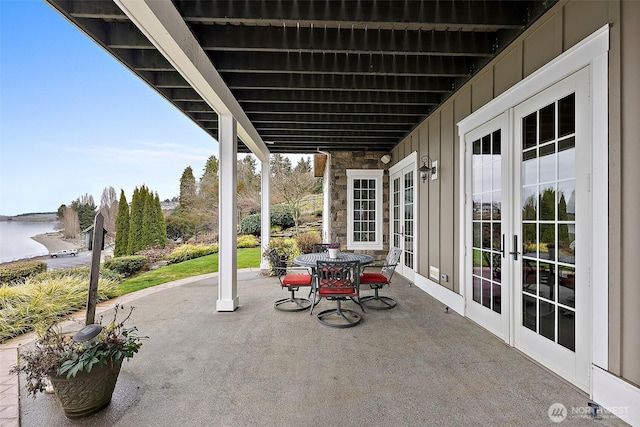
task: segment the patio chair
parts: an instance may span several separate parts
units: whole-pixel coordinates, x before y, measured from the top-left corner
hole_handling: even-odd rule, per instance
[[[359,289],[360,263],[357,261],[317,261],[316,272],[318,276],[316,281],[318,302],[323,298],[329,300],[336,301],[336,308],[322,311],[316,315],[319,322],[327,326],[339,328],[353,327],[361,322],[362,318],[359,314],[352,310],[342,308],[342,302],[347,299],[351,299],[358,304],[364,313],[364,309],[359,301]],[[311,307],[310,314],[312,314],[315,305]]]
[[[290,297],[279,300],[274,303],[275,308],[282,311],[300,311],[308,309],[311,305],[310,299],[296,297],[295,293],[301,287],[307,287],[311,288],[312,284],[312,277],[306,267],[297,267],[289,266],[278,254],[276,250],[270,250],[268,254],[273,270],[281,283],[281,287],[287,289],[290,293]]]
[[[380,273],[364,272],[360,278],[360,284],[369,286],[374,291],[374,295],[368,295],[361,298],[360,301],[363,306],[376,310],[384,310],[393,308],[397,305],[396,301],[389,297],[379,295],[379,290],[386,285],[390,285],[390,281],[394,273],[396,265],[398,264],[402,251],[399,247],[391,247],[384,263],[381,267]],[[369,265],[364,268],[377,267],[374,265]]]

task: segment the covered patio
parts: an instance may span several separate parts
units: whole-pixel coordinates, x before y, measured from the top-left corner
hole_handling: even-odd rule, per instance
[[[583,393],[535,363],[467,319],[450,310],[419,289],[398,276],[384,292],[399,301],[395,310],[365,312],[360,327],[340,331],[324,326],[306,312],[288,313],[275,310],[272,302],[284,295],[276,278],[263,276],[257,271],[245,270],[237,272],[244,301],[234,314],[217,312],[209,302],[217,286],[217,274],[191,278],[126,295],[120,301],[136,307],[133,320],[143,334],[149,336],[138,356],[123,365],[111,406],[90,418],[71,421],[65,418],[53,395],[42,395],[33,400],[21,389],[20,426],[45,425],[138,426],[203,425],[258,426],[333,425],[372,426],[477,425],[550,425],[549,406],[561,402],[570,412],[563,425],[625,425],[617,418],[592,419],[589,414],[588,399]],[[4,351],[16,343],[3,344]],[[113,301],[101,306],[106,311]]]

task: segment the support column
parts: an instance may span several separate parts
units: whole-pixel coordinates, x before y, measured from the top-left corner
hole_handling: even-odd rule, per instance
[[[267,160],[261,162],[261,243],[262,251],[269,246],[270,236],[270,163],[268,158]],[[261,260],[261,270],[269,270],[270,266],[269,258],[263,256]]]
[[[219,131],[220,162],[219,203],[219,273],[218,296],[216,307],[217,311],[234,311],[239,305],[239,300],[237,292],[237,190],[237,137],[236,120],[230,115],[219,115],[218,121]]]

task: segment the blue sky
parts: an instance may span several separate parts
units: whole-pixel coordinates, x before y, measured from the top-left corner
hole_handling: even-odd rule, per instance
[[[0,0],[0,215],[14,215],[22,213],[56,211],[61,204],[68,204],[86,192],[92,195],[98,205],[104,187],[113,186],[118,195],[123,188],[129,202],[135,186],[145,185],[158,193],[162,200],[178,195],[179,180],[184,168],[191,166],[197,179],[201,175],[206,159],[212,154],[218,156],[217,142],[50,7],[42,1],[18,1]]]

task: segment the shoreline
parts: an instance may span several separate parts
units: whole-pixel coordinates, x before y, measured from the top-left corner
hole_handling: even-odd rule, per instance
[[[60,232],[47,232],[49,233],[38,234],[30,238],[41,244],[46,248],[49,253],[55,252],[66,249],[80,249],[82,245],[79,239],[71,240],[66,240]]]

